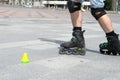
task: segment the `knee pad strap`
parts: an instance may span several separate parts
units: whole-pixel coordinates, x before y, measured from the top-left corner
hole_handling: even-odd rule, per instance
[[[73,12],[81,10],[81,3],[77,2],[74,2],[70,0],[68,0],[68,1],[67,5],[68,3],[68,8],[70,13],[74,13]]]
[[[97,20],[101,17],[107,13],[105,12],[104,8],[91,8],[91,13],[95,18]]]

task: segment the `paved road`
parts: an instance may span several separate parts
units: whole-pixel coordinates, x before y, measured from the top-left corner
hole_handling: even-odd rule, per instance
[[[72,31],[72,27],[68,11],[66,10],[56,9],[58,10],[52,9],[45,9],[47,8],[41,9],[22,8],[4,7],[0,7],[0,64],[0,80],[120,80],[120,68],[119,70],[120,65],[119,60],[120,60],[120,56],[113,56],[103,55],[99,53],[99,50],[98,45],[102,42],[106,41],[104,33],[95,20],[90,14],[89,16],[89,12],[84,12],[83,15],[84,16],[83,27],[86,30],[85,35],[87,52],[85,56],[76,55],[78,56],[70,55],[60,55],[58,54],[58,50],[59,44],[63,43],[62,42],[70,40]],[[113,22],[114,28],[117,33],[120,33],[119,20],[120,22],[120,15],[118,14],[108,14],[111,18]],[[24,52],[27,52],[29,57],[30,63],[25,65],[21,63],[21,59]]]
[[[28,8],[18,7],[20,8],[16,7],[0,7],[0,17],[3,18],[9,18],[7,17],[12,18],[58,18],[62,17],[63,18],[69,15],[64,15],[64,16],[60,14],[63,14],[63,10],[59,9],[57,12],[53,9],[47,9],[47,10],[43,8],[43,9],[32,8]],[[68,14],[65,9],[64,12]],[[57,13],[59,14],[56,14]]]

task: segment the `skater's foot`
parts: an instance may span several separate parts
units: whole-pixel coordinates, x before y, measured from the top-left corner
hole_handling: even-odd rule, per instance
[[[73,33],[73,38],[68,42],[62,43],[60,46],[59,54],[68,54],[71,55],[69,54],[78,55],[85,55],[85,45],[84,36],[83,35],[84,31],[76,30],[74,30]]]
[[[99,45],[100,51],[101,54],[112,55],[120,55],[120,42],[118,38],[118,35],[114,36],[107,36],[108,42],[102,43]]]

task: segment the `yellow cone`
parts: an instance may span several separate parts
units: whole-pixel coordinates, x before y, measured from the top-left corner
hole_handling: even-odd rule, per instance
[[[22,57],[21,62],[22,63],[26,64],[30,62],[29,61],[27,53],[25,52]]]

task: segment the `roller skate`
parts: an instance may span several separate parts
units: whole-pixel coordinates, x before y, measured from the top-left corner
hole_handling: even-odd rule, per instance
[[[72,39],[68,42],[62,43],[60,46],[59,54],[63,54],[72,55],[70,54],[75,55],[85,55],[86,50],[85,49],[85,43],[83,34],[85,31],[76,30],[72,32],[74,33],[71,35],[73,35]]]
[[[107,36],[107,38],[108,42],[101,43],[99,46],[100,50],[101,55],[102,54],[111,55],[118,55],[119,54],[120,56],[120,42],[117,34],[113,36]]]

